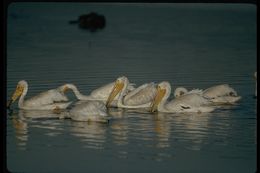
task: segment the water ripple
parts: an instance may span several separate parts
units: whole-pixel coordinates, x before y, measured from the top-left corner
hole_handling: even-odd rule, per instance
[[[256,156],[257,132],[257,99],[252,98],[255,91],[255,81],[252,74],[256,71],[256,7],[251,5],[207,5],[201,4],[197,5],[161,4],[155,6],[144,4],[90,4],[45,4],[15,3],[8,8],[7,57],[7,100],[12,96],[18,81],[23,79],[28,81],[29,87],[27,98],[43,91],[56,88],[65,83],[74,83],[83,94],[87,95],[93,90],[115,80],[119,76],[126,75],[130,81],[139,85],[150,82],[170,81],[173,91],[176,87],[183,86],[189,89],[197,88],[205,89],[214,85],[228,83],[243,97],[238,104],[224,107],[208,114],[182,114],[146,113],[142,110],[109,109],[108,113],[112,119],[107,125],[97,123],[75,122],[68,119],[59,119],[63,114],[55,114],[47,111],[28,111],[18,110],[16,101],[14,108],[14,112],[7,115],[7,158],[8,168],[14,172],[36,172],[40,169],[49,172],[105,172],[109,166],[112,172],[119,172],[131,168],[130,172],[137,172],[143,170],[154,172],[254,172]],[[76,18],[80,12],[89,11],[96,9],[106,16],[109,25],[103,30],[96,33],[85,32],[72,25],[68,25],[68,21]],[[41,163],[48,163],[48,168]],[[73,100],[71,96],[71,92],[67,95]]]

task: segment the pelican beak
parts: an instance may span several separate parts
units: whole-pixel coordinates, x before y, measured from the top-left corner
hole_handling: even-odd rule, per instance
[[[157,92],[156,96],[153,101],[151,105],[151,112],[155,112],[157,109],[159,103],[160,103],[166,92],[166,90],[165,89],[161,89],[161,88],[159,85],[157,88]]]
[[[11,98],[11,100],[9,100],[7,104],[7,108],[11,108],[10,107],[13,102],[15,102],[16,99],[20,96],[21,96],[22,92],[23,94],[24,87],[20,85],[17,85],[17,87],[14,93]]]
[[[111,103],[117,95],[123,88],[124,87],[124,83],[119,81],[116,81],[112,91],[110,94],[106,103],[106,107],[109,107]]]

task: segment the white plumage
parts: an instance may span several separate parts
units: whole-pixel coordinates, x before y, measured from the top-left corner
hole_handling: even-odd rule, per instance
[[[129,84],[129,80],[124,76],[122,76],[117,79],[113,88],[113,90],[110,95],[107,101],[107,106],[110,106],[112,101],[114,101],[117,96],[119,95],[116,107],[127,108],[145,108],[150,107],[151,102],[154,98],[156,94],[156,86],[154,83],[150,83],[144,84],[133,90],[127,93],[127,88]]]
[[[196,93],[208,98],[213,102],[219,104],[231,104],[236,102],[240,100],[242,96],[238,96],[237,92],[227,84],[222,84],[220,85],[213,86],[203,91],[203,90],[196,89],[194,90],[189,91],[186,89],[182,87],[176,88],[174,95],[177,98],[182,95],[193,93]]]
[[[72,120],[79,121],[89,121],[104,122],[108,122],[109,118],[108,113],[107,115],[106,110],[107,112],[105,104],[101,101],[87,101],[80,104],[78,104],[69,111],[69,116]]]
[[[71,103],[72,102],[68,102],[68,98],[66,97],[64,93],[63,86],[43,92],[26,100],[24,100],[25,97],[28,91],[28,83],[24,80],[22,80],[18,82],[17,87],[12,97],[7,106],[8,108],[19,96],[20,98],[18,103],[18,107],[21,109],[28,110],[51,110],[64,109],[68,107]]]
[[[199,89],[193,89],[190,91],[189,92],[186,88],[182,87],[179,87],[175,89],[174,94],[175,98],[179,97],[185,94],[195,93],[200,94],[202,94],[203,90]]]
[[[89,94],[91,95],[83,95],[74,84],[65,84],[64,86],[65,90],[71,89],[79,101],[80,100],[94,100],[107,101],[107,100],[109,96],[112,91],[114,84],[114,82],[112,82],[110,83],[105,85],[94,90]],[[131,83],[127,88],[127,92],[131,92],[129,91],[134,90],[134,85],[136,84]],[[118,100],[118,97],[116,97],[115,100]]]
[[[171,87],[169,83],[165,81],[158,84],[156,97],[155,98],[151,106],[151,110],[153,113],[156,109],[160,112],[176,113],[177,112],[199,112],[197,113],[204,112],[210,112],[214,111],[214,107],[207,106],[212,102],[210,100],[198,94],[194,93],[186,94],[172,100],[168,102],[167,100],[171,93]]]

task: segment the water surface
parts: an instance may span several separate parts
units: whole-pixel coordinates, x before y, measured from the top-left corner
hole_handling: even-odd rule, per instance
[[[16,102],[13,112],[7,115],[7,135],[6,140],[7,168],[13,172],[82,172],[185,172],[256,172],[256,104],[257,100],[253,97],[255,89],[255,83],[253,75],[256,70],[256,9],[255,5],[239,4],[124,4],[116,3],[102,4],[88,3],[13,3],[8,7],[7,36],[7,100],[14,90],[18,81],[24,79],[29,83],[28,98],[42,91],[54,88],[65,83],[74,83],[82,93],[87,95],[94,89],[115,80],[118,76],[125,75],[138,86],[146,82],[159,82],[165,80],[170,82],[173,89],[179,86],[183,86],[189,89],[198,88],[204,89],[217,84],[228,83],[243,97],[237,105],[226,107],[209,114],[169,114],[157,113],[153,114],[121,109],[109,109],[108,112],[112,119],[109,124],[75,122],[68,119],[58,119],[57,115],[47,111],[35,112],[18,110]],[[105,29],[92,33],[80,29],[75,25],[68,24],[69,20],[74,20],[81,15],[93,11],[105,15],[107,22]],[[72,93],[69,93],[70,99],[76,101]]]

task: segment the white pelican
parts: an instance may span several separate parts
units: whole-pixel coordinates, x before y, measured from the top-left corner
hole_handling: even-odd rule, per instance
[[[167,101],[167,100],[171,93],[171,87],[169,83],[170,82],[165,81],[158,84],[157,89],[157,93],[155,98],[151,106],[151,112],[155,112],[157,110],[160,112],[172,113],[185,112],[199,112],[197,113],[204,112],[211,112],[216,108],[206,106],[210,104],[210,100],[200,95],[195,93],[185,94],[178,98],[176,98],[168,102]]]
[[[255,97],[257,97],[257,72],[255,72],[254,74],[255,82],[256,80],[255,85],[256,85],[255,88]]]
[[[117,79],[114,86],[112,91],[107,100],[106,106],[108,107],[111,106],[111,102],[115,99],[115,97],[119,95],[116,107],[127,108],[146,108],[150,107],[150,105],[156,94],[156,87],[154,83],[150,83],[144,84],[133,90],[127,94],[126,93],[129,82],[127,78],[128,77],[123,76],[118,78]]]
[[[79,121],[89,121],[104,122],[108,122],[109,118],[108,114],[105,112],[107,111],[104,102],[100,101],[87,101],[80,104],[78,104],[69,111],[69,116],[72,120]]]
[[[174,96],[177,98],[182,95],[191,93],[195,93],[203,95],[205,97],[209,98],[213,103],[222,104],[232,104],[240,100],[242,96],[238,96],[236,91],[227,84],[220,84],[222,85],[217,85],[209,88],[203,91],[203,90],[196,89],[189,91],[186,88],[182,87],[176,88],[175,93],[174,91]]]
[[[115,82],[113,82],[108,84],[107,84],[94,90],[89,94],[91,95],[84,95],[80,93],[77,87],[73,84],[67,84],[63,85],[64,89],[64,91],[71,89],[79,101],[80,100],[86,101],[88,100],[92,100],[107,101],[108,98],[113,89]],[[135,89],[134,86],[136,84],[130,83],[127,87],[127,93]],[[117,97],[115,100],[116,100],[119,98]]]
[[[12,103],[19,97],[20,97],[18,104],[19,109],[30,110],[56,110],[65,109],[73,102],[68,102],[67,103],[68,99],[64,94],[64,89],[62,86],[57,88],[58,89],[52,89],[41,93],[33,97],[26,100],[24,100],[28,90],[28,83],[24,80],[22,80],[18,82],[16,89],[10,101],[8,102],[7,107],[9,108]]]

